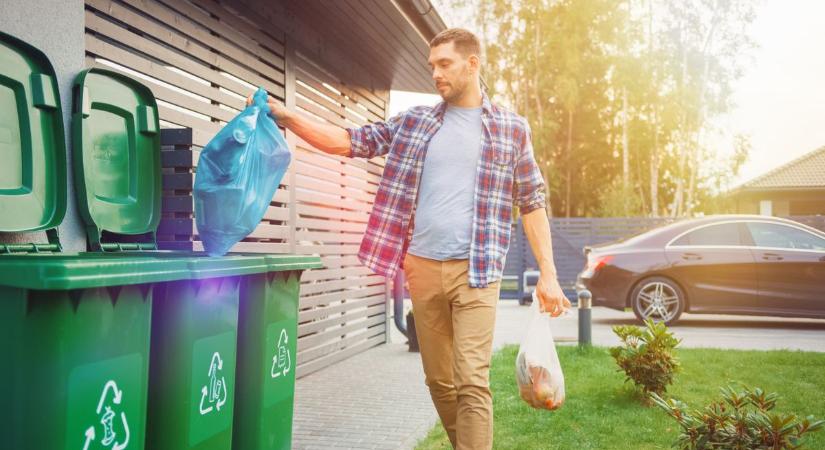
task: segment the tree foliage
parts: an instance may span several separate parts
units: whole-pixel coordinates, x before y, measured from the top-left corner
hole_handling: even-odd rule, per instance
[[[737,140],[737,150],[713,148],[714,119],[731,110],[732,86],[742,75],[752,43],[747,32],[754,18],[753,1],[741,0],[444,0],[436,3],[452,25],[469,27],[480,34],[485,52],[483,74],[491,97],[528,118],[533,132],[535,153],[549,186],[552,209],[555,216],[627,215],[682,216],[698,212],[712,212],[727,206],[716,197],[743,164],[748,146]],[[716,156],[733,153],[733,157]]]

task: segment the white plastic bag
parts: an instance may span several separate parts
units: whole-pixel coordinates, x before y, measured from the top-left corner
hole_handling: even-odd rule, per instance
[[[551,330],[552,317],[547,313],[540,312],[539,301],[534,291],[531,307],[530,317],[526,332],[522,341],[516,361],[516,376],[521,396],[530,406],[539,409],[556,410],[563,405],[565,398],[565,392],[564,379],[554,342]]]

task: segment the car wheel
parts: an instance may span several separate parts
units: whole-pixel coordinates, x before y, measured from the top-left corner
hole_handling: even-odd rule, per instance
[[[667,326],[676,322],[685,309],[686,299],[684,294],[677,284],[668,278],[660,277],[652,277],[643,280],[636,286],[631,295],[631,303],[634,313],[639,320],[644,321],[651,318],[654,322],[664,322]]]

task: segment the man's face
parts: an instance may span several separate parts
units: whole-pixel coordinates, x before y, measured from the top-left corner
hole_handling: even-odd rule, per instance
[[[478,70],[478,57],[474,55],[464,56],[455,50],[454,42],[448,42],[431,48],[428,63],[432,71],[432,77],[436,84],[436,88],[443,99],[448,102],[459,100],[464,93]]]

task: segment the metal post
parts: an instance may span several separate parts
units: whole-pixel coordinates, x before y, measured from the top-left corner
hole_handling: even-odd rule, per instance
[[[591,315],[592,295],[590,291],[586,289],[578,292],[578,340],[579,346],[587,346],[591,345],[592,338],[591,329]]]
[[[391,335],[391,323],[390,312],[394,302],[394,298],[392,284],[393,280],[385,278],[385,293],[385,343],[388,344],[392,342]]]
[[[392,295],[394,303],[394,321],[397,328],[403,335],[409,338],[408,332],[403,311],[404,305],[405,290],[404,285],[405,280],[403,271],[399,270],[394,280]]]

